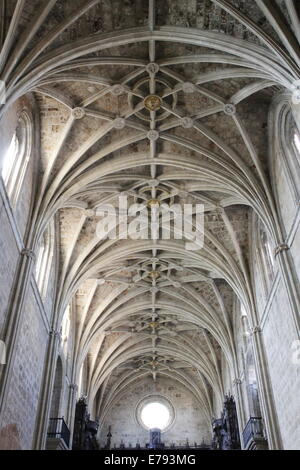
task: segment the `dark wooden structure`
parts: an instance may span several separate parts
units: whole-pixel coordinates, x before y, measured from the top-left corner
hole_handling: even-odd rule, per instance
[[[90,416],[88,412],[87,407],[86,399],[83,397],[79,399],[76,405],[75,418],[74,428],[73,443],[72,450],[98,450],[99,448],[96,440],[96,436],[98,429],[98,422],[90,420]]]

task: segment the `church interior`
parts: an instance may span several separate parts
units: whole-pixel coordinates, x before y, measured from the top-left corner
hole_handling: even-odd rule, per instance
[[[299,0],[57,0],[0,0],[0,450],[200,449],[205,450],[300,450],[300,7]],[[139,230],[150,219],[155,207],[159,216],[155,233]],[[130,238],[122,218],[126,211],[127,223],[136,229]],[[162,211],[171,206],[169,229]],[[182,221],[179,215],[190,207],[191,214]],[[203,242],[192,243],[196,230]],[[106,237],[99,236],[99,227],[106,227]],[[200,232],[197,209],[202,207]],[[109,223],[118,215],[117,229]]]

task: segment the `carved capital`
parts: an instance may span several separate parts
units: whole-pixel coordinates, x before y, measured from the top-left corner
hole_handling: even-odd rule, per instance
[[[287,251],[291,248],[286,244],[285,243],[278,245],[275,249],[275,257],[279,254],[285,251]]]
[[[69,384],[70,391],[71,389],[73,392],[77,392],[78,388],[78,385],[74,383],[73,383]]]
[[[253,327],[251,331],[252,336],[253,335],[259,333],[263,332],[262,331],[261,327],[257,325],[258,326]]]
[[[241,385],[242,384],[242,380],[238,378],[235,378],[233,381],[233,385],[237,386],[235,385]]]
[[[60,335],[60,331],[52,329],[49,331],[49,335],[50,337],[59,338],[60,340],[61,333]]]
[[[28,249],[24,249],[21,251],[21,255],[24,256],[25,256],[33,260],[34,262],[36,258],[36,256],[33,250]]]

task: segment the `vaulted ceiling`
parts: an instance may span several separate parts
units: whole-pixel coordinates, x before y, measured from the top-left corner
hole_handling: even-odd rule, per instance
[[[104,415],[113,400],[127,388],[148,374],[155,380],[167,376],[182,383],[198,398],[209,420],[213,413],[213,393],[221,401],[223,394],[221,354],[228,360],[233,376],[236,372],[236,354],[233,336],[233,303],[237,297],[249,312],[254,304],[248,261],[249,215],[255,210],[276,239],[279,230],[268,175],[267,121],[269,105],[274,95],[285,89],[293,91],[299,74],[299,20],[296,1],[240,0],[112,1],[12,0],[0,2],[9,28],[0,58],[1,78],[6,82],[7,103],[2,112],[23,94],[33,92],[37,100],[41,123],[40,181],[33,214],[31,238],[35,245],[51,218],[58,213],[60,228],[60,264],[56,304],[60,320],[67,306],[72,300],[73,324],[76,328],[75,377],[85,359],[89,362],[89,401],[97,400],[97,413]],[[202,250],[186,251],[185,240],[100,240],[95,236],[100,204],[118,204],[119,195],[127,196],[129,203],[154,201],[205,205],[205,242]],[[155,95],[152,108],[147,97]]]

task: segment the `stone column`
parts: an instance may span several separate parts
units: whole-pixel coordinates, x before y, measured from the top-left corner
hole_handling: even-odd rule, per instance
[[[39,400],[39,407],[36,420],[37,424],[35,431],[34,444],[34,450],[40,450],[45,449],[46,444],[48,423],[49,421],[53,389],[55,377],[56,367],[60,337],[60,333],[54,329],[49,332],[49,340],[45,360],[45,368],[44,368],[42,384]]]
[[[255,326],[252,330],[251,338],[252,337],[253,352],[255,361],[256,371],[259,388],[259,392],[261,404],[261,410],[263,415],[267,436],[269,448],[271,450],[279,450],[283,448],[282,445],[281,435],[275,406],[270,376],[268,369],[266,355],[262,335],[262,331],[259,326]]]
[[[243,396],[241,390],[242,379],[236,378],[233,381],[233,394],[235,398],[237,412],[238,420],[239,432],[240,436],[241,446],[243,449],[243,431],[246,423],[245,422],[245,412],[244,410],[245,408],[243,400]]]
[[[76,405],[78,397],[78,385],[75,383],[73,383],[69,385],[69,395],[68,404],[67,417],[67,421],[70,431],[70,445],[72,444],[73,438],[74,425],[75,415]]]

